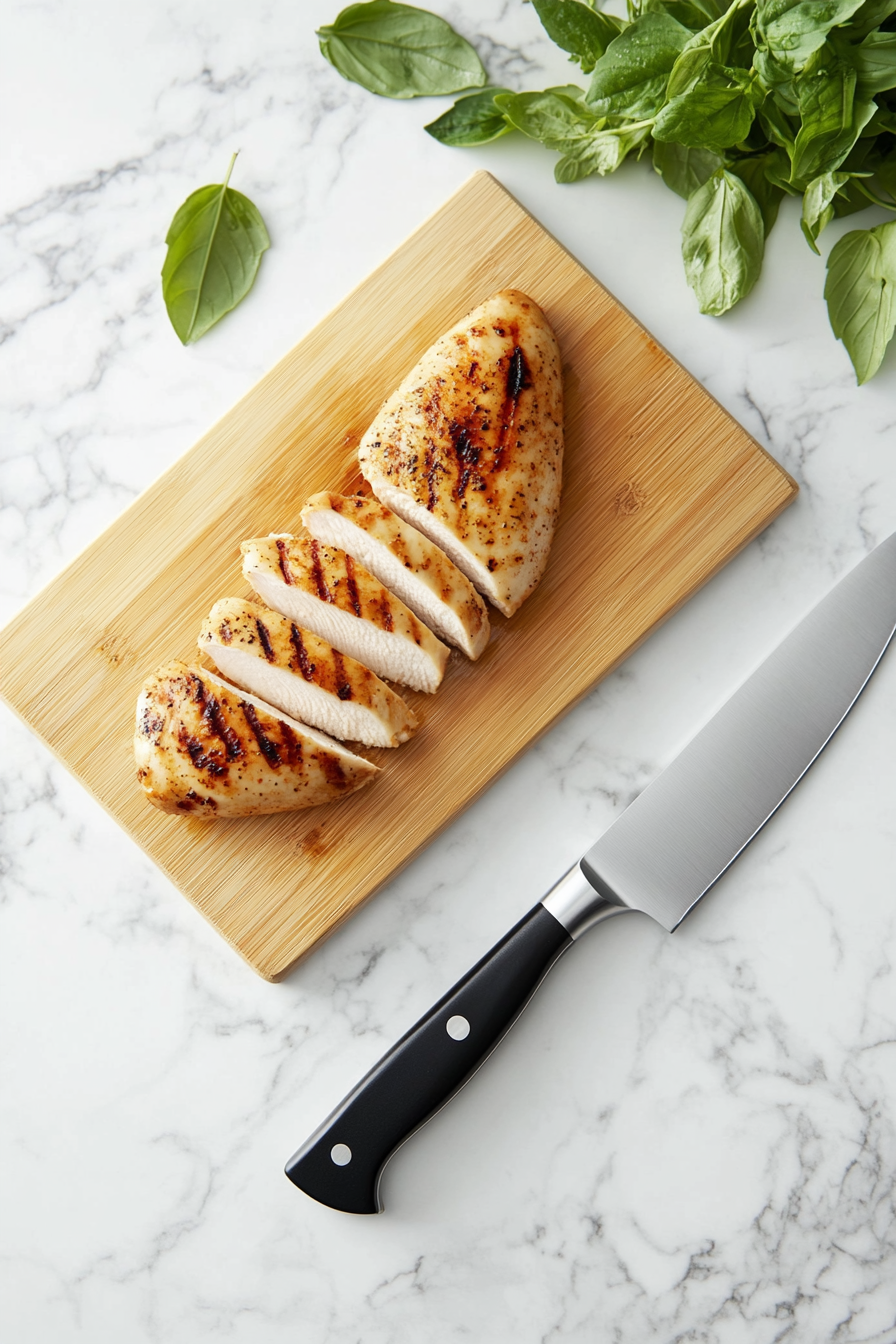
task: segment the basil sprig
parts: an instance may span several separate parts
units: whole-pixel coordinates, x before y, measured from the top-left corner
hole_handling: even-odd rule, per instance
[[[589,78],[585,83],[525,92],[483,87],[487,77],[473,48],[439,17],[391,0],[373,0],[347,8],[320,35],[323,52],[342,74],[378,93],[397,98],[476,88],[425,127],[446,146],[481,146],[515,130],[558,154],[554,177],[563,184],[616,171],[624,161],[651,150],[654,168],[668,186],[687,201],[682,231],[684,271],[703,312],[719,316],[750,292],[760,273],[765,243],[785,194],[802,198],[801,226],[809,248],[819,253],[819,238],[832,219],[862,210],[872,203],[896,212],[896,0],[629,0],[627,21],[601,13],[598,0],[532,0],[532,7],[549,36]],[[825,293],[832,329],[845,346],[861,383],[876,373],[896,324],[896,220],[844,236],[830,252]]]
[[[253,285],[263,253],[270,247],[270,241],[263,219],[251,200],[228,185],[236,157],[234,152],[223,183],[205,186],[192,193],[176,212],[166,237],[168,249],[162,270],[163,296],[171,323],[182,344],[192,344],[245,297]]]
[[[323,55],[346,78],[379,95],[399,99],[452,93],[483,86],[488,80],[476,50],[442,18],[425,10],[387,0],[368,0],[351,6],[340,12],[333,24],[320,29],[317,34]]]

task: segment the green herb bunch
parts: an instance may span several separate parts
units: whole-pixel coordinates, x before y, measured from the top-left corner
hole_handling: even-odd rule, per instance
[[[444,145],[475,147],[516,130],[559,154],[554,176],[562,184],[613,172],[629,157],[652,153],[653,165],[666,184],[687,201],[682,230],[683,265],[702,312],[721,315],[751,291],[760,274],[764,245],[785,194],[802,198],[802,228],[808,244],[817,254],[819,236],[830,220],[876,204],[896,212],[896,0],[629,0],[627,20],[602,13],[592,0],[531,0],[547,33],[589,77],[586,87],[573,84],[525,93],[482,87],[488,81],[474,49],[437,15],[388,0],[351,5],[318,34],[323,53],[342,74],[381,95],[404,98],[474,89],[425,129]],[[845,234],[830,251],[825,292],[832,329],[845,345],[861,384],[876,373],[896,324],[896,221]]]

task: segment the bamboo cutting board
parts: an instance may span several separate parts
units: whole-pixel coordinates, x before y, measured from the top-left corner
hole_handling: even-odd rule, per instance
[[[276,979],[418,852],[528,746],[787,505],[797,492],[793,481],[554,239],[488,174],[478,173],[270,371],[243,399],[23,611],[4,631],[0,693],[262,977]],[[381,403],[438,335],[491,293],[506,286],[524,290],[545,308],[563,355],[566,414],[565,482],[559,527],[543,583],[510,622],[495,614],[493,639],[478,664],[454,652],[438,694],[406,696],[424,723],[416,737],[398,750],[365,752],[385,768],[373,786],[343,801],[298,813],[211,823],[159,813],[146,802],[136,782],[131,746],[136,695],[146,674],[173,658],[195,659],[199,623],[217,597],[249,593],[239,569],[239,542],[248,536],[298,529],[300,507],[313,491],[357,489],[356,446]],[[46,658],[46,630],[65,660]]]

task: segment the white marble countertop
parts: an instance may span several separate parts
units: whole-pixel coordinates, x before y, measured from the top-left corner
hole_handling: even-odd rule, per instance
[[[540,896],[833,582],[896,527],[896,348],[873,383],[859,390],[822,306],[823,264],[803,243],[793,203],[785,203],[754,295],[721,322],[701,316],[681,274],[678,231],[684,206],[642,164],[568,188],[554,185],[552,156],[516,136],[475,152],[443,149],[421,127],[451,101],[391,104],[343,82],[318,54],[313,29],[334,16],[339,0],[187,0],[124,6],[109,0],[23,0],[4,9],[2,112],[0,618],[9,617],[478,166],[492,171],[800,481],[798,501],[284,984],[259,981],[24,727],[2,709],[2,1181],[0,1329],[15,1344],[191,1344],[218,1337],[239,1344],[415,1344],[419,1341],[744,1344],[896,1342],[896,657],[891,655],[818,767],[675,937],[638,915],[614,921],[569,952],[477,1080],[402,1150],[384,1176],[385,1216],[355,1219],[312,1204],[283,1178],[282,1162],[388,1045]],[[221,178],[233,148],[242,150],[233,182],[259,204],[274,242],[248,301],[195,347],[182,349],[166,321],[158,277],[170,215],[193,188]],[[478,45],[494,81],[533,89],[574,75],[518,0],[430,0]],[[876,221],[870,215],[830,226],[822,252],[848,227]]]

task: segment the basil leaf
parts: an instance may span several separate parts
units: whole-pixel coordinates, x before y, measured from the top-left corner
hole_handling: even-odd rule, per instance
[[[563,50],[569,53],[587,75],[609,45],[625,26],[623,21],[590,8],[577,0],[531,0],[547,35]]]
[[[896,200],[896,150],[893,150],[882,159],[876,166],[876,174],[877,180],[884,190]]]
[[[691,146],[701,146],[717,150],[735,145],[745,140],[750,131],[758,107],[765,97],[765,91],[757,77],[746,70],[737,70],[712,64],[692,89],[671,99],[662,109],[655,122],[653,132],[655,140],[672,141]]]
[[[741,179],[747,187],[759,207],[762,217],[765,237],[767,238],[777,219],[780,203],[785,193],[784,189],[774,179],[775,170],[780,158],[786,175],[789,165],[780,151],[775,150],[768,153],[743,158],[735,160],[729,165],[730,171]],[[774,176],[769,178],[769,168]]]
[[[865,36],[881,26],[890,15],[896,12],[896,0],[865,0],[853,17],[849,25],[850,36],[854,38]]]
[[[868,230],[857,230],[846,234],[835,244],[828,258],[824,295],[832,328],[836,337],[843,341],[854,367],[859,385],[869,380],[879,368],[896,324],[896,307],[893,302],[896,291],[896,222],[889,222]]]
[[[442,18],[425,10],[387,0],[370,0],[366,3],[352,4],[340,12],[333,24],[321,28],[317,33],[322,54],[343,77],[381,96],[404,99],[420,96],[448,94],[485,85],[488,77],[474,48]]]
[[[489,89],[461,98],[448,110],[424,128],[430,135],[446,146],[471,147],[486,144],[510,132],[512,128],[495,104],[495,95],[507,93],[506,89]]]
[[[270,240],[260,212],[247,197],[227,186],[237,155],[233,154],[224,183],[206,186],[192,193],[176,212],[166,236],[167,251],[161,274],[164,301],[172,325],[183,345],[193,343],[245,297],[254,282],[262,255],[270,246]]]
[[[875,94],[896,88],[896,32],[873,32],[861,44],[848,48],[848,57],[857,72],[857,96],[864,100],[872,99]]]
[[[596,174],[603,176],[616,171],[631,151],[644,143],[649,136],[649,125],[642,125],[631,129],[621,128],[596,132],[576,145],[559,160],[555,167],[555,180],[559,183],[571,183],[589,175]]]
[[[856,71],[827,46],[816,53],[799,82],[799,103],[802,122],[792,151],[792,179],[795,184],[807,183],[819,175],[839,167],[855,143],[860,133],[875,111],[874,103],[855,100]]]
[[[603,128],[606,122],[566,90],[549,89],[542,92],[515,94],[499,94],[495,96],[495,105],[510,124],[528,137],[558,151],[574,153],[579,143]]]
[[[640,6],[640,14],[651,12],[668,14],[686,27],[699,30],[709,23],[715,21],[731,0],[645,0]]]
[[[692,147],[670,142],[655,141],[653,148],[653,166],[669,188],[687,200],[698,187],[702,186],[724,162],[722,156],[715,152],[701,147]]]
[[[661,106],[668,77],[678,56],[690,38],[689,30],[665,14],[647,13],[636,20],[610,44],[596,65],[586,97],[603,115],[622,115],[635,118],[650,117]]]
[[[832,28],[847,21],[861,6],[863,0],[758,0],[752,24],[757,46],[768,50],[779,63],[795,72],[803,69],[812,54],[822,46]]]
[[[775,148],[765,156],[766,160],[764,168],[765,175],[772,186],[791,196],[798,196],[802,193],[794,186],[790,179],[791,169],[790,157],[785,151],[779,148]]]
[[[769,98],[764,103],[759,112],[759,120],[762,127],[771,142],[783,149],[792,157],[794,144],[798,128],[793,125],[788,116],[778,105],[775,99]]]
[[[764,231],[762,218],[758,205],[740,178],[720,168],[689,200],[682,228],[682,252],[686,276],[698,299],[701,312],[716,315],[724,313],[750,292],[760,273],[764,247]]]
[[[799,113],[798,97],[794,74],[775,60],[769,53],[757,50],[754,54],[753,64],[763,84],[773,95],[776,105],[788,115],[797,117]]]
[[[689,40],[673,68],[666,90],[667,100],[691,90],[703,78],[711,65],[729,65],[732,52],[744,36],[749,36],[749,12],[746,5],[752,6],[752,0],[736,0],[733,5]],[[753,46],[748,43],[750,59],[744,68],[752,62]]]
[[[817,238],[834,216],[833,201],[839,190],[849,179],[849,174],[841,172],[827,172],[814,179],[807,187],[803,197],[801,224],[802,230],[809,245],[816,254],[821,255],[817,245]]]

